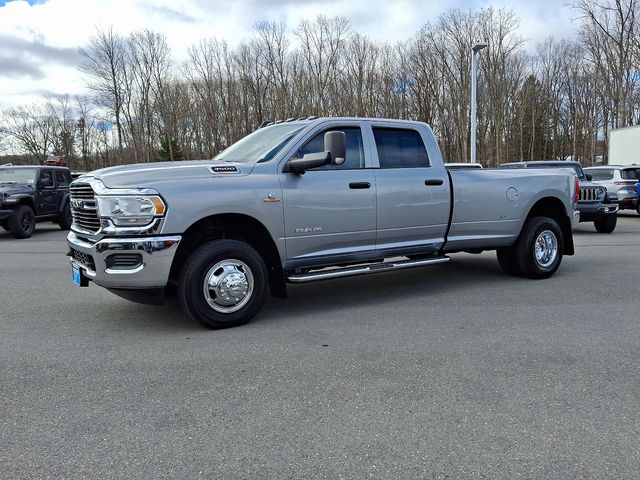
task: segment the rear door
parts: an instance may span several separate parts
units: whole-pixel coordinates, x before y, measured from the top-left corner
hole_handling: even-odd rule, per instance
[[[412,128],[390,123],[372,123],[371,132],[374,142],[378,167],[375,172],[377,195],[377,249],[382,252],[399,250],[408,252],[417,251],[427,253],[442,247],[449,220],[450,206],[450,187],[447,172],[445,168],[432,165],[427,147],[429,141],[427,129]]]
[[[290,158],[301,158],[304,154],[324,151],[324,133],[331,131],[342,131],[346,133],[347,146],[345,163],[338,165],[329,165],[309,170],[302,174],[280,172],[283,198],[287,268],[328,264],[351,260],[361,254],[375,251],[376,203],[375,175],[368,164],[369,158],[362,122],[347,122],[326,128],[320,127],[308,135]]]

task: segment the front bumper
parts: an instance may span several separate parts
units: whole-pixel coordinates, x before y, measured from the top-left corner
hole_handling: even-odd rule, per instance
[[[6,220],[12,216],[14,211],[12,210],[14,209],[0,209],[0,221],[2,221]]]
[[[70,262],[80,268],[84,276],[98,285],[108,288],[119,289],[143,289],[160,288],[166,286],[174,256],[182,236],[143,237],[137,238],[103,238],[95,242],[80,238],[75,232],[69,232],[67,239],[69,248]],[[113,255],[123,254],[133,254],[140,258],[139,264],[124,268],[112,265],[108,260]]]
[[[607,204],[597,203],[579,203],[577,208],[580,212],[580,222],[587,222],[594,221],[595,219],[604,215],[612,215],[616,213],[619,209],[618,205],[614,203]]]

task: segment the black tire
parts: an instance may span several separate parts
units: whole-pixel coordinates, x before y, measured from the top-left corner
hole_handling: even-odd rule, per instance
[[[537,279],[547,278],[553,275],[559,267],[562,260],[564,240],[561,228],[555,220],[545,217],[533,217],[527,219],[519,236],[514,246],[514,253],[521,275],[528,278]],[[540,250],[536,249],[537,245],[541,246]]]
[[[61,229],[66,231],[70,229],[73,221],[70,207],[70,203],[67,201],[64,206],[62,212],[59,217],[57,222]]]
[[[515,249],[512,247],[504,247],[502,248],[498,248],[496,252],[498,261],[500,266],[504,272],[510,275],[517,276],[521,275],[518,264],[515,257]]]
[[[178,283],[178,298],[184,310],[191,318],[212,329],[226,328],[241,325],[247,322],[257,313],[264,303],[267,292],[267,268],[263,259],[255,249],[246,243],[235,240],[215,240],[202,245],[195,250],[186,261],[181,270]],[[211,283],[218,283],[219,288],[213,287]],[[205,285],[210,287],[205,292]]]
[[[617,214],[613,214],[611,215],[604,215],[599,217],[594,221],[594,225],[598,233],[612,233],[615,229],[617,222]]]
[[[33,211],[28,205],[18,205],[14,210],[13,215],[9,218],[8,225],[10,232],[17,238],[21,239],[30,237],[35,229],[35,216]]]

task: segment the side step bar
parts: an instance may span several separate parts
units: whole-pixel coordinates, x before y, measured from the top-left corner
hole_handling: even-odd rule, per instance
[[[286,279],[292,283],[303,283],[336,278],[384,272],[411,268],[434,264],[445,263],[449,261],[449,257],[444,256],[425,259],[386,262],[352,267],[334,268],[305,273],[289,275]]]

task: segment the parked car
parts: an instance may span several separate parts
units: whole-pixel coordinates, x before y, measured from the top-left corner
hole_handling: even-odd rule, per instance
[[[580,163],[576,161],[544,161],[537,161],[517,162],[501,164],[498,168],[525,168],[548,169],[564,169],[574,173],[580,182],[580,193],[577,205],[577,209],[580,213],[580,223],[587,222],[593,222],[596,229],[599,233],[610,233],[614,231],[617,223],[617,216],[618,206],[608,194],[607,189],[590,181],[584,171]]]
[[[64,230],[68,230],[72,224],[72,220],[69,196],[69,186],[72,180],[69,169],[62,167],[36,166],[1,166],[0,171],[0,226],[9,231],[17,238],[27,238],[31,236],[37,222],[52,221],[58,224]]]
[[[620,209],[636,209],[640,215],[640,205],[638,204],[637,189],[637,185],[640,180],[640,165],[625,165],[623,166],[613,165],[589,167],[584,169],[587,174],[590,175],[593,182],[602,186],[606,187],[608,191],[616,194],[618,204]]]
[[[485,169],[446,171],[436,138],[428,125],[419,122],[381,119],[345,118],[309,118],[276,123],[257,130],[211,160],[133,165],[98,170],[77,179],[70,185],[74,221],[68,242],[73,282],[86,287],[90,281],[126,298],[143,302],[162,302],[167,284],[177,285],[178,298],[187,314],[210,329],[244,324],[259,311],[268,292],[277,297],[286,298],[286,283],[301,283],[446,263],[450,252],[496,250],[499,264],[509,274],[535,279],[549,278],[558,270],[563,256],[574,254],[572,231],[576,177],[561,171],[508,172]]]

